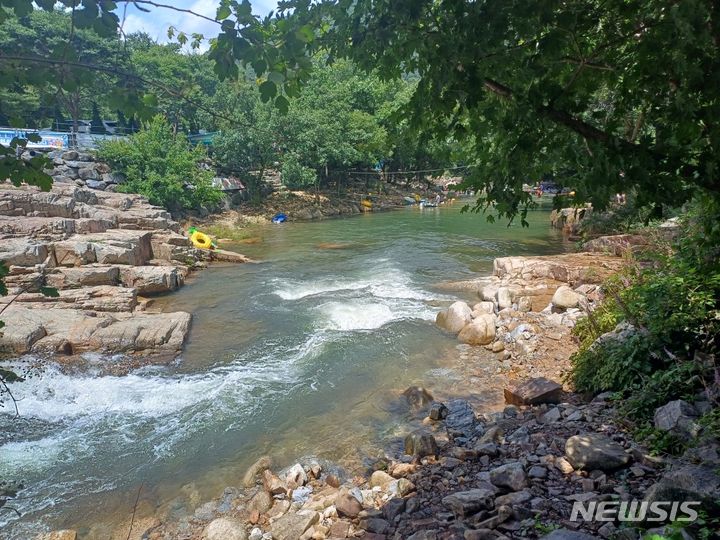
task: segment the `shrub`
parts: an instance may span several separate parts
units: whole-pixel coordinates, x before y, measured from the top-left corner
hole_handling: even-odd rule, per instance
[[[284,184],[291,189],[299,189],[308,187],[313,185],[317,179],[317,175],[315,170],[303,165],[295,153],[289,153],[283,157],[281,172],[281,177]]]
[[[191,146],[183,136],[174,134],[170,126],[162,116],[158,115],[151,120],[141,131],[125,139],[109,141],[102,144],[99,150],[99,157],[124,174],[128,179],[118,187],[121,192],[136,193],[147,196],[151,203],[163,206],[173,212],[190,209],[213,208],[223,199],[223,193],[212,185],[213,172],[200,168],[200,163],[205,157],[205,150],[199,146]]]
[[[657,407],[672,399],[691,399],[701,389],[711,388],[716,398],[720,397],[720,372],[716,359],[720,350],[720,261],[715,257],[706,257],[706,253],[716,253],[718,236],[718,208],[698,200],[685,221],[674,252],[669,255],[657,255],[653,263],[641,268],[633,265],[603,285],[606,300],[594,313],[578,324],[574,332],[581,345],[572,358],[573,368],[568,378],[579,391],[595,392],[608,390],[619,391],[625,396],[620,410],[629,417],[642,422],[647,421]],[[634,330],[621,333],[620,339],[598,338],[622,322]]]

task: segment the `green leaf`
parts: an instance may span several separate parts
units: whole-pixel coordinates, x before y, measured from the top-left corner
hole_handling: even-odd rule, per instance
[[[284,96],[280,95],[276,97],[275,101],[275,105],[282,114],[287,114],[289,109],[289,101]]]
[[[280,85],[285,81],[285,78],[283,74],[279,72],[275,71],[272,71],[268,73],[267,78],[268,80]]]
[[[227,5],[222,5],[218,7],[216,15],[216,20],[221,21],[228,18],[231,14],[231,10],[229,6]]]
[[[259,87],[262,102],[267,102],[276,96],[277,92],[277,88],[276,84],[269,80],[262,83]]]
[[[43,286],[43,287],[40,288],[40,293],[44,296],[49,297],[56,298],[60,296],[58,291],[57,288]]]
[[[298,39],[304,43],[310,43],[314,40],[315,36],[312,28],[309,25],[305,25],[296,30],[295,35]]]
[[[151,93],[146,93],[142,98],[143,104],[148,107],[156,108],[158,105],[158,99],[156,95]]]

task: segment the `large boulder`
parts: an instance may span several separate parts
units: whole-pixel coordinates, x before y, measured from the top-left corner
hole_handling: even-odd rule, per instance
[[[488,314],[481,314],[469,323],[465,325],[457,336],[461,342],[473,345],[486,345],[494,341],[496,335],[495,316]]]
[[[446,309],[438,313],[436,317],[436,324],[441,328],[452,333],[459,333],[466,325],[472,321],[472,311],[468,304],[458,300]]]
[[[437,443],[433,435],[422,430],[418,430],[407,435],[404,441],[404,450],[405,454],[419,457],[430,456],[437,456],[439,451]]]
[[[506,403],[520,406],[527,405],[537,405],[545,403],[558,403],[562,400],[563,392],[562,385],[554,381],[542,377],[538,377],[527,380],[512,388],[508,388],[504,389],[504,395]]]
[[[494,302],[488,301],[477,302],[473,307],[473,314],[472,312],[473,318],[483,314],[494,314],[495,310],[495,306]]]
[[[478,488],[470,490],[454,493],[443,498],[442,501],[443,505],[452,511],[456,518],[463,518],[474,514],[482,510],[491,510],[494,506],[495,493],[492,489]]]
[[[626,234],[619,234],[621,235],[602,236],[591,240],[583,244],[583,250],[594,252],[607,253],[616,256],[622,256],[627,253],[641,251],[647,248],[649,242],[647,237],[642,235]]]
[[[391,483],[395,481],[393,477],[387,473],[383,471],[378,470],[373,472],[370,478],[369,483],[370,487],[379,487],[385,491]]]
[[[6,239],[0,242],[0,261],[4,262],[6,266],[32,266],[43,263],[48,259],[49,251],[47,245],[34,240],[22,238],[16,239]]]
[[[475,434],[478,424],[474,411],[470,403],[465,400],[459,399],[452,399],[447,404],[448,411],[445,419],[445,423],[448,433],[452,437],[458,437],[460,436],[468,438]]]
[[[297,463],[289,468],[285,475],[285,482],[289,489],[296,489],[301,486],[304,486],[308,479],[307,474],[301,464]]]
[[[566,458],[575,469],[611,471],[625,466],[630,462],[630,457],[621,445],[613,441],[604,434],[595,433],[571,436],[566,442],[565,449]]]
[[[556,308],[563,309],[577,308],[580,304],[582,296],[569,287],[567,286],[560,286],[555,292],[551,301]]]
[[[497,291],[497,299],[498,307],[500,310],[512,307],[513,301],[513,296],[511,290],[507,287],[499,287]]]
[[[297,540],[312,526],[319,521],[320,515],[316,512],[312,510],[301,510],[295,513],[290,512],[280,517],[271,524],[271,531],[274,540]]]
[[[362,503],[350,493],[346,490],[341,490],[336,497],[334,504],[339,515],[347,517],[352,519],[358,516],[358,515],[363,509]]]
[[[490,480],[492,484],[500,488],[506,488],[512,491],[519,491],[526,487],[527,483],[527,476],[521,463],[508,463],[490,471]]]
[[[682,465],[675,467],[663,475],[661,479],[646,492],[645,499],[650,502],[684,500],[710,502],[716,504],[720,497],[720,477],[714,467],[704,464],[699,465]]]
[[[272,459],[268,456],[262,456],[251,465],[246,471],[242,481],[242,487],[249,488],[255,485],[258,475],[268,469],[272,466]]]
[[[47,275],[46,280],[48,286],[60,289],[76,288],[81,287],[107,285],[118,285],[120,278],[120,269],[116,266],[92,265],[91,266],[67,268],[63,267],[57,268]]]
[[[119,318],[113,323],[105,327],[97,329],[89,339],[89,348],[109,352],[138,352],[147,351],[162,354],[175,354],[180,352],[190,326],[191,314],[184,312],[173,313],[148,313],[134,314],[126,318]]]
[[[203,532],[203,540],[247,540],[247,535],[244,524],[240,521],[236,519],[222,517],[213,520],[206,526]]]
[[[676,400],[667,403],[661,407],[657,408],[654,414],[654,424],[656,429],[663,431],[669,432],[683,439],[687,440],[697,437],[701,428],[695,421],[698,417],[698,413],[694,406],[683,400]]]

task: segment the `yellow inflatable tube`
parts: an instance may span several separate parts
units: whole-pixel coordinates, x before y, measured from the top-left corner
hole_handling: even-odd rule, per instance
[[[194,247],[202,249],[213,249],[214,245],[212,239],[207,235],[199,231],[192,226],[189,231],[190,235],[190,240],[194,246]]]

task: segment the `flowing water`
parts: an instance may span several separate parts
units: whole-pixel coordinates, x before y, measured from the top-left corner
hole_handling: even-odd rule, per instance
[[[0,538],[25,539],[46,528],[78,527],[82,538],[110,538],[111,529],[130,515],[140,484],[144,506],[171,518],[193,511],[198,502],[220,495],[224,486],[237,485],[245,468],[262,454],[271,454],[279,467],[309,454],[341,464],[348,473],[360,468],[389,445],[398,444],[408,417],[397,404],[397,395],[410,384],[425,384],[435,392],[448,393],[463,381],[454,380],[451,361],[457,353],[457,340],[438,331],[433,324],[435,313],[456,296],[437,284],[491,273],[493,257],[556,253],[566,249],[557,233],[549,228],[548,212],[530,213],[530,228],[487,223],[482,217],[460,213],[457,207],[416,209],[308,223],[295,223],[257,228],[254,241],[232,247],[262,261],[258,264],[215,266],[196,275],[181,291],[155,301],[156,308],[191,311],[195,319],[183,356],[170,366],[149,366],[122,376],[109,375],[106,367],[117,359],[90,355],[83,371],[68,372],[52,365],[12,389],[19,400],[20,419],[11,419],[6,408],[0,418],[0,480],[21,479],[26,487],[13,505],[23,516],[0,509]]]

